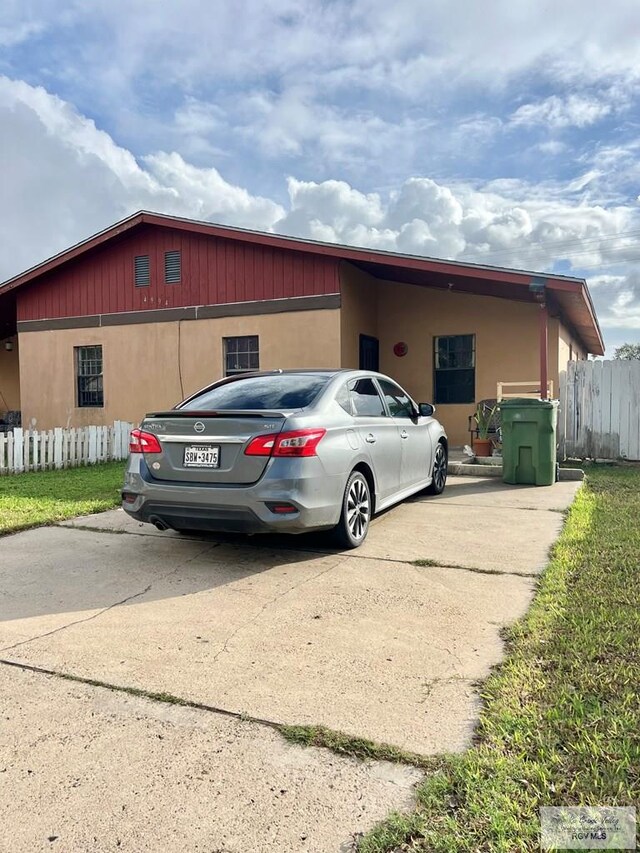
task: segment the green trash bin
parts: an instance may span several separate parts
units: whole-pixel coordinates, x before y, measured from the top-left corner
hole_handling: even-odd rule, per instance
[[[556,480],[556,437],[558,402],[524,398],[506,399],[500,402],[503,463],[503,482],[511,484],[552,485]]]

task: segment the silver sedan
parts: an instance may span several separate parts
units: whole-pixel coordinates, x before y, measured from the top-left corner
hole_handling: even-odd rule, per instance
[[[438,495],[445,489],[447,470],[447,437],[430,403],[418,404],[390,377],[363,370],[291,370],[236,375],[211,384],[170,410],[148,414],[133,433],[121,501],[125,511],[138,520],[154,524],[160,529],[298,533],[331,528],[339,545],[354,549],[365,540],[372,515],[423,489]]]

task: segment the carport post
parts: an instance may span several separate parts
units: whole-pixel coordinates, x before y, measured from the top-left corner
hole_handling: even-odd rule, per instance
[[[548,400],[548,314],[546,302],[541,302],[539,316],[539,346],[540,368],[540,397],[544,400]]]
[[[546,285],[546,279],[539,277],[533,277],[529,285],[529,290],[538,303],[540,308],[539,317],[539,355],[540,377],[540,397],[543,401],[548,399],[548,313],[545,295]]]

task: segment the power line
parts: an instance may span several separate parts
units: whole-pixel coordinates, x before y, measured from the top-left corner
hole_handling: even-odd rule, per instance
[[[628,237],[640,236],[640,230],[631,230],[633,231],[621,232],[616,235],[612,235],[582,239],[583,238],[572,238],[571,240],[557,241],[541,241],[503,249],[494,250],[484,253],[475,253],[466,259],[469,260],[477,257],[480,260],[489,258],[499,255],[517,255],[523,252],[532,252],[537,249],[556,248],[565,248],[570,249],[573,247],[579,248],[586,245],[595,244],[600,245],[621,240]],[[588,252],[597,251],[597,248],[592,250],[585,250]]]
[[[564,255],[560,256],[556,255],[556,259],[559,257],[571,260],[572,256],[581,255],[597,255],[602,254],[600,248],[587,249],[581,249],[577,246],[573,251],[569,251]],[[528,252],[525,250],[517,250],[512,254],[519,259],[519,263],[530,265],[531,263],[535,264],[536,259],[533,248]],[[485,255],[473,254],[469,255],[463,254],[456,259],[463,262],[477,263],[481,264],[486,262],[489,254]],[[631,257],[613,258],[597,266],[611,266],[636,260],[636,255]],[[551,253],[542,251],[546,258],[554,257]]]
[[[575,270],[604,269],[612,267],[623,263],[626,264],[633,263],[640,260],[640,255],[625,258],[624,261],[619,261],[597,264],[592,264],[582,265],[574,267]]]

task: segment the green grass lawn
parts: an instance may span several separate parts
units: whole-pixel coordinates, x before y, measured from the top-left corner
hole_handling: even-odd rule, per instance
[[[484,708],[473,747],[464,754],[433,759],[424,782],[419,786],[417,810],[411,815],[393,815],[362,840],[359,853],[418,851],[507,853],[539,850],[539,807],[543,805],[638,805],[640,794],[640,468],[589,468],[586,482],[570,512],[528,615],[508,632],[508,657],[483,686]]]
[[[118,462],[70,469],[0,476],[0,535],[19,530],[50,523],[75,516],[105,510],[120,505],[119,491],[123,481],[124,463]]]

